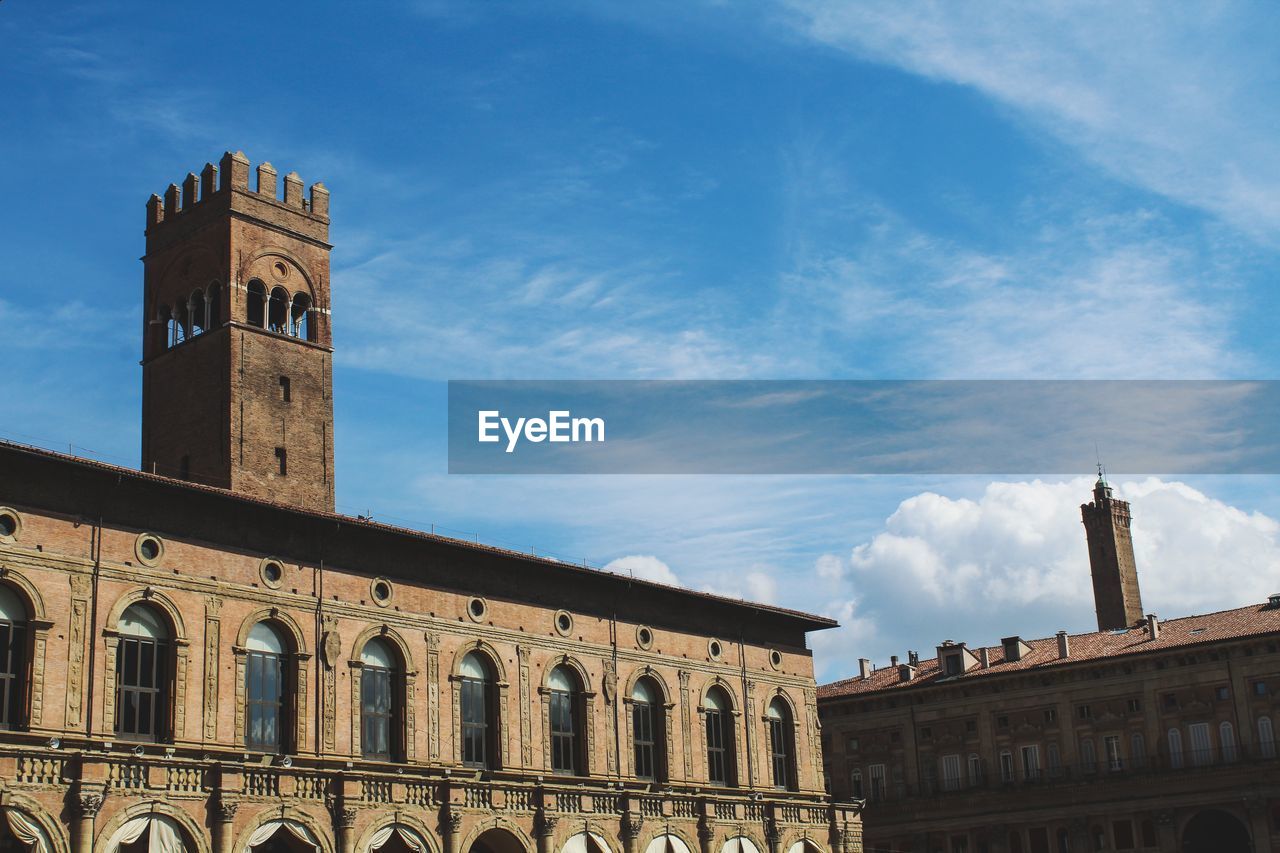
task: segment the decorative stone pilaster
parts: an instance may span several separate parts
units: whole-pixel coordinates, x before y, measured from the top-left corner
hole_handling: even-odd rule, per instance
[[[334,809],[333,815],[340,853],[354,853],[356,842],[354,829],[358,813],[354,807],[343,805]]]
[[[542,810],[535,815],[534,829],[537,845],[537,853],[553,853],[553,839],[559,818],[555,815],[551,815]]]
[[[461,839],[462,815],[451,808],[447,808],[441,819],[441,826],[445,843],[445,853],[460,853]]]
[[[213,839],[215,853],[231,853],[234,846],[234,821],[239,805],[238,801],[228,799],[224,797],[219,797],[214,813],[213,827]]]
[[[698,837],[700,853],[712,853],[713,844],[716,834],[714,828],[708,815],[705,812],[698,825]],[[709,802],[705,807],[710,808]]]
[[[621,832],[625,853],[636,853],[636,843],[643,830],[644,816],[633,812],[629,812],[623,815],[621,826]]]
[[[765,823],[765,835],[768,846],[771,853],[780,853],[781,848],[782,830],[777,821],[774,817],[767,817]]]

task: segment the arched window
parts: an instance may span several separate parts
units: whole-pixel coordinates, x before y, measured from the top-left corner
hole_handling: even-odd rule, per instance
[[[769,732],[771,763],[774,788],[787,789],[794,787],[793,762],[794,758],[793,731],[789,709],[782,697],[775,697],[769,704],[766,715]],[[959,771],[957,758],[956,777],[958,783]]]
[[[168,329],[169,346],[173,346],[183,342],[186,338],[187,308],[184,302],[178,301],[170,315]]]
[[[285,737],[286,725],[286,674],[285,657],[287,646],[281,630],[265,620],[254,625],[249,634],[246,645],[246,722],[245,735],[247,749],[277,753],[285,751],[287,744]]]
[[[708,774],[708,780],[715,784],[727,786],[736,783],[736,774],[734,765],[733,732],[730,722],[731,718],[731,706],[728,696],[721,687],[715,686],[708,691],[705,701],[705,722]]]
[[[305,293],[296,293],[290,307],[290,325],[289,334],[295,337],[312,341],[310,325],[310,297]]]
[[[15,592],[7,586],[0,585],[0,727],[7,729],[20,727],[25,721],[27,672],[27,609]]]
[[[116,706],[115,731],[120,737],[134,740],[159,741],[167,738],[167,714],[169,678],[169,632],[163,618],[149,605],[139,603],[129,606],[121,615],[118,626],[119,644],[116,660]]]
[[[172,345],[173,334],[172,321],[172,312],[168,305],[162,304],[157,307],[156,317],[153,323],[153,328],[157,330],[151,333],[161,342],[159,349],[163,350]]]
[[[850,772],[850,793],[853,798],[860,799],[864,799],[862,773],[860,768],[854,767]]]
[[[361,751],[364,758],[390,761],[399,759],[401,752],[401,679],[396,650],[385,640],[376,637],[366,643],[361,653]]]
[[[1258,735],[1258,742],[1260,755],[1265,758],[1274,758],[1276,755],[1276,750],[1273,726],[1272,722],[1269,716],[1260,716],[1257,721]]]
[[[1237,757],[1237,748],[1233,725],[1230,722],[1224,721],[1219,725],[1219,737],[1222,762],[1234,762]]]
[[[1171,768],[1181,768],[1183,764],[1182,739],[1180,730],[1176,728],[1169,728],[1167,735],[1168,740],[1169,762]]]
[[[206,291],[207,317],[207,328],[211,330],[219,328],[222,325],[221,320],[221,286],[216,282],[209,285]]]
[[[471,651],[461,660],[459,692],[461,730],[462,762],[468,766],[487,768],[495,767],[496,751],[493,747],[496,740],[496,703],[493,696],[494,680],[490,663],[483,654]]]
[[[206,315],[207,307],[205,295],[203,289],[196,289],[190,298],[189,307],[192,337],[202,333],[208,328]]]
[[[276,286],[271,292],[267,314],[267,327],[271,332],[287,333],[288,307],[288,293],[283,287]]]
[[[1133,769],[1142,769],[1145,765],[1145,740],[1144,735],[1140,732],[1135,732],[1131,734],[1130,765]]]
[[[645,676],[636,681],[631,693],[634,755],[634,770],[636,777],[654,781],[665,780],[665,719],[660,690],[652,678]]]
[[[552,769],[554,773],[570,775],[583,775],[581,726],[582,722],[582,701],[580,684],[576,674],[568,666],[558,666],[549,675],[549,725],[551,737]]]
[[[246,320],[249,325],[259,327],[265,327],[266,288],[261,281],[253,280],[248,284],[246,311]]]

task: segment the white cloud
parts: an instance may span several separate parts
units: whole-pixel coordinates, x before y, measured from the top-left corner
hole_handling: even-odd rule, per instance
[[[630,555],[615,559],[604,566],[604,571],[620,574],[627,574],[640,579],[651,581],[672,586],[682,586],[681,582],[673,570],[663,561],[652,555]]]
[[[819,635],[816,646],[830,656],[823,664],[830,677],[853,671],[857,657],[882,658],[907,651],[888,645],[884,637],[912,636],[913,648],[928,650],[946,638],[989,644],[1006,635],[1047,636],[1059,629],[1092,630],[1095,626],[1087,547],[1079,507],[1093,483],[1082,478],[1063,482],[992,482],[977,499],[953,498],[927,491],[902,502],[880,531],[854,547],[847,562],[823,557],[814,570],[821,582],[843,586],[843,593],[829,611],[855,619],[855,628],[841,640],[862,640],[862,647],[837,646],[832,638]],[[1149,478],[1115,485],[1117,495],[1132,502],[1134,546],[1145,610],[1172,617],[1235,607],[1262,601],[1280,585],[1280,523],[1264,514],[1244,512],[1181,482]]]
[[[1048,2],[1029,4],[1006,0],[975,5],[928,0],[849,3],[783,0],[796,30],[808,38],[865,59],[894,66],[936,80],[975,88],[1123,179],[1220,216],[1247,232],[1274,239],[1280,232],[1280,148],[1273,130],[1279,117],[1272,93],[1280,66],[1272,46],[1276,42],[1275,18],[1256,6],[1232,2],[1176,6],[1154,2],[1129,4]]]

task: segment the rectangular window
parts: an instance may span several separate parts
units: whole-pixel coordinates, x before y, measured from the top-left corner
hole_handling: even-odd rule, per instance
[[[1104,748],[1108,770],[1112,772],[1117,772],[1123,770],[1123,760],[1120,748],[1120,738],[1116,735],[1109,735],[1104,738]]]
[[[573,694],[559,690],[551,690],[549,706],[552,754],[552,768],[554,773],[573,775],[579,775],[575,738]]]
[[[851,795],[858,800],[864,798],[864,793],[861,769],[854,767],[850,773],[850,783]]]
[[[941,766],[942,786],[944,790],[949,791],[958,790],[961,786],[961,760],[958,754],[944,755],[941,760]]]
[[[874,801],[879,801],[884,800],[886,796],[885,769],[885,764],[874,764],[869,766],[870,788],[870,799]]]
[[[1127,702],[1127,708],[1130,713],[1137,713],[1141,711],[1141,700],[1138,698],[1130,698]]]
[[[1005,783],[1011,783],[1015,781],[1014,762],[1012,753],[1007,750],[1001,752],[999,756],[1001,772],[1001,781]]]
[[[285,376],[280,376],[279,381],[283,402],[291,402],[291,382],[289,377]]]
[[[1029,849],[1030,853],[1050,853],[1048,829],[1042,827],[1033,827],[1028,832]]]
[[[1188,728],[1191,764],[1198,766],[1208,764],[1211,760],[1211,749],[1208,723],[1193,723]]]
[[[283,704],[283,675],[281,658],[275,654],[260,652],[248,652],[246,656],[246,746],[251,749],[269,752],[280,752],[282,745],[280,718]]]
[[[976,754],[971,754],[968,759],[969,785],[975,787],[981,785],[982,781],[981,758]]]
[[[1052,708],[1044,709],[1043,715],[1046,723],[1055,723],[1057,719],[1056,709]]]
[[[275,455],[278,465],[278,474],[281,476],[287,476],[287,452],[285,448],[281,447],[275,447]]]
[[[1145,767],[1145,739],[1143,733],[1136,732],[1131,735],[1131,744],[1129,762],[1131,768],[1139,769]]]
[[[998,729],[1007,729],[1009,726],[1009,721],[1007,715],[1001,715],[996,718],[996,725]]]
[[[1226,701],[1230,699],[1230,688],[1227,686],[1218,686],[1215,690],[1215,697],[1217,701]]]
[[[1046,747],[1046,755],[1049,775],[1053,778],[1057,778],[1061,775],[1062,767],[1059,747],[1056,742],[1049,742]]]
[[[124,738],[155,741],[160,739],[162,724],[161,720],[165,644],[149,638],[133,637],[120,637],[117,657],[117,676],[118,692],[116,732]]]
[[[0,728],[13,728],[21,723],[20,712],[24,705],[22,701],[23,686],[26,680],[25,654],[25,632],[23,624],[0,619]]]
[[[1257,681],[1253,683],[1253,691],[1256,696],[1266,696],[1268,693],[1268,686],[1266,681]]]
[[[1115,849],[1119,851],[1130,850],[1134,849],[1134,835],[1132,822],[1128,820],[1117,820],[1113,822],[1113,836]]]
[[[392,710],[392,687],[390,670],[382,667],[366,666],[361,673],[361,750],[364,758],[391,760]]]
[[[856,737],[849,737],[846,742],[846,751],[850,753],[855,753],[859,751],[859,739]]]
[[[632,705],[635,775],[639,778],[652,780],[656,778],[654,750],[655,746],[652,705],[647,702],[636,702]]]
[[[1023,769],[1023,778],[1028,781],[1038,781],[1041,775],[1039,749],[1038,745],[1026,745],[1021,747],[1021,757]]]
[[[1165,694],[1162,698],[1162,702],[1165,709],[1170,710],[1178,708],[1178,702],[1176,694],[1169,693],[1171,694]]]
[[[487,767],[488,716],[487,701],[487,681],[481,678],[465,677],[460,680],[460,692],[459,690],[462,743],[462,760],[464,765],[476,767]]]
[[[1077,711],[1079,719],[1090,719],[1092,715],[1090,706],[1086,704],[1078,706]]]
[[[962,671],[962,665],[961,656],[957,654],[953,654],[945,657],[946,675],[949,676],[959,675]]]

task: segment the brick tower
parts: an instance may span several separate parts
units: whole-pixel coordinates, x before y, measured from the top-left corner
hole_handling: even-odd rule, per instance
[[[306,199],[301,179],[293,172],[284,178],[283,199],[277,196],[277,171],[267,162],[257,167],[257,189],[249,189],[250,163],[241,152],[224,154],[218,168],[210,164],[148,201],[144,269],[142,469],[301,507],[334,510],[332,372],[329,285],[329,193],[322,183],[313,184]]]
[[[1114,630],[1132,627],[1144,619],[1130,528],[1130,503],[1115,498],[1100,469],[1093,493],[1095,501],[1080,506],[1087,536],[1098,626],[1099,630]]]

